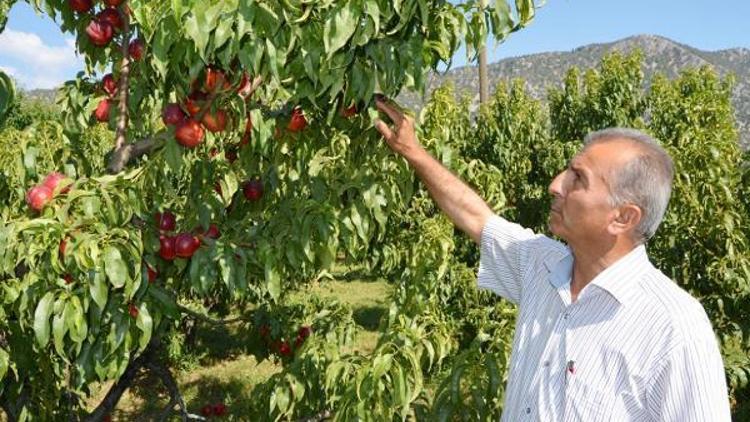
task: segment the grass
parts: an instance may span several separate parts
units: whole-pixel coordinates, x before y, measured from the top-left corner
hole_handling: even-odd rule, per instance
[[[194,362],[188,362],[185,369],[174,372],[187,406],[192,413],[199,413],[200,408],[207,404],[221,402],[227,405],[229,415],[223,420],[247,420],[241,416],[254,400],[251,394],[253,387],[281,370],[281,366],[268,359],[259,360],[253,352],[260,347],[254,333],[249,332],[243,324],[220,327],[201,326],[197,333]],[[352,307],[354,320],[358,326],[354,349],[365,353],[373,350],[377,342],[379,322],[388,312],[388,298],[392,287],[383,280],[356,271],[342,273],[331,280],[320,281],[295,294],[295,298],[299,300],[308,295],[314,294],[324,298],[334,298]],[[124,394],[112,416],[115,421],[132,421],[151,420],[168,402],[168,394],[160,380],[143,371],[135,384]],[[106,393],[111,383],[101,386],[90,402],[91,407],[99,403]]]
[[[303,291],[297,294],[313,293],[325,298],[335,298],[351,306],[353,311],[353,317],[359,328],[355,342],[355,349],[364,352],[373,351],[378,338],[378,328],[381,318],[388,313],[388,305],[387,300],[391,290],[391,286],[382,280],[365,281],[359,280],[345,281],[333,280],[331,281],[323,282],[316,286],[312,286],[307,292]]]

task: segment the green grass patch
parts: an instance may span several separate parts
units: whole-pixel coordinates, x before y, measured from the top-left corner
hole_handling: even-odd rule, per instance
[[[197,414],[204,405],[222,402],[228,407],[228,416],[223,420],[243,420],[248,408],[253,407],[252,388],[282,369],[281,365],[263,357],[262,347],[256,333],[251,330],[248,323],[223,326],[211,326],[203,323],[197,329],[194,344],[177,370],[173,369],[188,409]],[[346,272],[336,276],[333,280],[321,280],[292,295],[291,300],[300,301],[311,295],[338,300],[352,308],[353,317],[358,327],[353,349],[362,353],[373,351],[379,336],[378,329],[381,319],[387,315],[392,287],[384,280],[358,272]],[[168,393],[160,380],[144,372],[123,396],[113,416],[113,420],[153,420],[161,409],[168,404]],[[106,394],[111,384],[102,385],[90,402],[90,406],[97,405]],[[184,336],[173,339],[174,347],[181,347],[185,342]]]

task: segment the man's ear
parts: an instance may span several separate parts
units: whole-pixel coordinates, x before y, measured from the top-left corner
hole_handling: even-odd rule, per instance
[[[642,218],[642,212],[641,208],[633,204],[626,204],[617,208],[617,214],[614,219],[610,224],[608,229],[612,235],[617,235],[631,231],[639,224]]]

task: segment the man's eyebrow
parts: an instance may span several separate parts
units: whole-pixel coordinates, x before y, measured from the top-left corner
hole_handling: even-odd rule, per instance
[[[579,174],[583,177],[587,179],[588,179],[586,169],[576,162],[572,161],[571,161],[569,165],[569,168]]]

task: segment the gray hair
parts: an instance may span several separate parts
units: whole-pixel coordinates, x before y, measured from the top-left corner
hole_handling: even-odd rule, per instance
[[[623,166],[614,170],[609,179],[610,197],[610,206],[617,207],[629,203],[638,206],[642,212],[641,220],[635,229],[636,242],[644,243],[654,235],[662,220],[668,204],[671,193],[674,170],[673,161],[669,155],[654,138],[638,130],[627,128],[609,128],[589,133],[584,140],[585,146],[617,140],[624,140],[631,143],[637,147],[639,151],[636,156]]]

